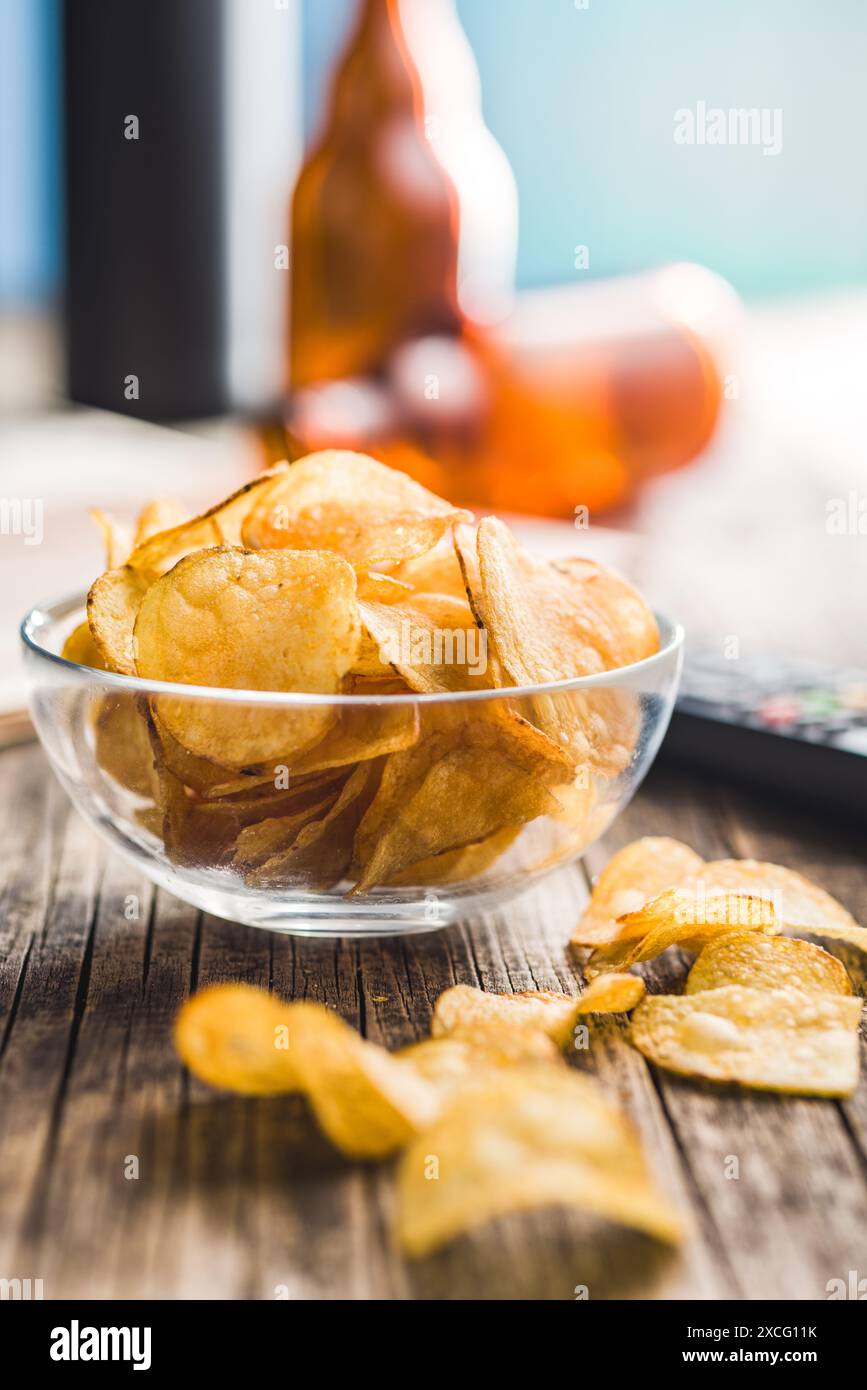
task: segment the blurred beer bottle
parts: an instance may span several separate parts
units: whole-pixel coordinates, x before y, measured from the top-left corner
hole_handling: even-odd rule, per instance
[[[292,271],[289,390],[317,382],[378,374],[398,344],[431,334],[458,335],[462,327],[461,286],[488,313],[492,300],[501,306],[512,289],[517,241],[517,193],[509,163],[482,121],[478,71],[451,0],[363,0],[356,30],[335,77],[323,135],[302,168],[293,198],[291,238]]]
[[[715,350],[730,333],[735,295],[723,281],[698,267],[670,267],[625,279],[513,295],[517,239],[517,194],[510,165],[482,119],[479,72],[451,0],[362,0],[357,27],[335,76],[323,134],[302,168],[292,202],[292,294],[285,402],[259,432],[267,461],[326,447],[363,448],[459,503],[568,517],[582,504],[598,512],[624,503],[647,475],[679,466],[700,451],[713,431],[723,394]]]

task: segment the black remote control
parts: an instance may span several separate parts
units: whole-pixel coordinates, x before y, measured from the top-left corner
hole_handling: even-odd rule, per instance
[[[687,651],[679,697],[660,755],[661,760],[699,769],[826,812],[867,820],[867,671],[826,667],[817,663],[779,658],[728,657],[717,650]]]

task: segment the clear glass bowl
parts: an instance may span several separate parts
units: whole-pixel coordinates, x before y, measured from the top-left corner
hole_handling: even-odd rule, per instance
[[[651,765],[669,721],[681,669],[683,629],[659,616],[661,650],[633,666],[543,687],[463,694],[314,696],[180,686],[96,671],[61,658],[63,640],[83,616],[83,598],[78,596],[28,613],[21,626],[33,719],[52,766],[75,806],[100,834],[157,883],[187,902],[221,917],[274,930],[325,935],[358,935],[430,930],[503,900],[585,852],[629,801]],[[249,770],[189,753],[189,732],[204,728],[228,745],[239,729],[271,750],[270,761]],[[565,735],[584,756],[568,758],[541,730]],[[277,762],[272,755],[285,726],[297,751]],[[383,766],[389,766],[389,795],[382,792]]]

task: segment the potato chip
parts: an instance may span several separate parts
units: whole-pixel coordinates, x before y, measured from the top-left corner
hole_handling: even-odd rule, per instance
[[[356,707],[346,706],[341,709],[336,722],[321,742],[291,760],[289,767],[292,776],[302,776],[365,761],[412,747],[419,737],[419,717],[417,708],[410,704],[390,705],[386,699],[382,704]]]
[[[686,984],[686,994],[738,984],[759,988],[780,989],[791,988],[808,993],[852,994],[852,984],[842,964],[825,950],[806,941],[780,936],[771,937],[761,933],[748,932],[723,935],[712,938],[703,949],[691,969]]]
[[[129,565],[118,569],[108,570],[94,582],[88,594],[87,605],[88,622],[96,646],[108,670],[127,675],[137,675],[134,628],[146,589],[146,582]]]
[[[321,814],[307,823],[289,843],[248,872],[246,881],[252,887],[285,887],[296,884],[321,890],[329,889],[342,878],[351,861],[354,836],[360,822],[375,793],[381,770],[381,763],[367,761],[358,765],[350,775],[334,804]]]
[[[90,518],[96,523],[103,537],[106,559],[106,569],[111,570],[122,567],[126,562],[132,548],[133,540],[130,528],[97,507],[90,510]]]
[[[87,620],[78,624],[66,638],[61,651],[61,656],[65,659],[80,665],[99,670],[106,670],[104,660],[95,642]]]
[[[151,712],[155,728],[159,738],[163,760],[170,771],[187,786],[204,796],[249,792],[263,786],[273,788],[275,776],[273,768],[242,771],[232,770],[207,758],[198,757],[180,743],[160,719],[156,701],[151,701]]]
[[[308,456],[292,464],[285,474],[274,482],[245,520],[241,531],[244,544],[252,548],[322,549],[336,552],[361,572],[378,565],[399,562],[431,550],[454,524],[472,519],[470,514],[443,501],[404,474],[362,454],[332,449]]]
[[[422,887],[452,883],[467,883],[479,877],[499,859],[514,842],[521,829],[518,825],[498,832],[482,840],[419,861],[393,875],[388,881],[389,885],[398,886],[417,884]]]
[[[358,598],[375,603],[387,604],[400,601],[412,593],[412,586],[391,575],[375,571],[357,574]]]
[[[238,824],[231,862],[235,869],[248,870],[264,863],[291,846],[304,828],[329,812],[335,805],[341,794],[340,785],[332,785],[325,788],[309,801],[302,801],[291,809],[287,806],[283,814],[255,819],[245,826]],[[225,802],[214,803],[224,812],[228,809],[231,814],[231,803]]]
[[[440,594],[418,594],[407,600],[388,605],[360,602],[359,607],[362,622],[376,646],[379,664],[392,666],[411,688],[421,694],[489,688],[486,637],[477,627],[466,600]]]
[[[623,1117],[606,1102],[592,1082],[569,1069],[540,1064],[500,1068],[474,1088],[462,1089],[437,1122],[409,1145],[400,1160],[397,1183],[399,1241],[405,1252],[416,1259],[499,1216],[545,1207],[574,1208],[632,1227],[671,1243],[680,1240],[681,1226],[665,1199],[654,1189],[635,1136]],[[432,1164],[436,1163],[436,1181],[430,1180]]]
[[[638,593],[623,580],[590,561],[575,562],[566,573],[528,554],[502,522],[490,516],[480,523],[477,536],[481,618],[509,684],[531,686],[593,674],[631,664],[659,650],[659,634],[653,615]],[[599,772],[611,774],[611,746],[615,746],[614,770],[627,766],[638,730],[636,700],[628,692],[604,690],[596,692],[565,692],[533,698],[534,721],[578,762],[595,760]]]
[[[128,564],[149,581],[167,572],[182,559],[195,551],[225,545],[240,545],[242,522],[257,500],[288,466],[284,461],[251,480],[201,515],[188,519],[148,536],[135,546],[129,557]]]
[[[471,723],[464,718],[432,730],[413,747],[388,759],[379,789],[358,830],[353,861],[358,875],[356,893],[385,882],[417,861],[487,838],[499,831],[560,810],[548,788],[565,779],[564,766],[551,756],[549,741],[523,722],[481,718]]]
[[[700,870],[703,860],[691,848],[677,840],[666,837],[645,837],[629,844],[612,856],[594,883],[590,900],[571,938],[573,944],[588,946],[604,945],[623,935],[617,919],[642,907],[644,903],[692,872]]]
[[[357,656],[360,630],[355,599],[355,577],[350,567],[337,556],[319,552],[272,551],[255,554],[219,547],[189,556],[147,589],[135,627],[137,673],[147,678],[237,689],[334,693]],[[156,701],[159,719],[186,749],[236,769],[282,760],[320,740],[335,716],[327,707],[284,708],[160,697]]]
[[[713,936],[737,930],[778,932],[780,923],[769,899],[733,892],[692,892],[682,888],[671,888],[649,900],[643,907],[620,918],[623,935],[611,944],[594,950],[584,968],[588,977],[612,970],[623,970],[635,963],[657,956],[673,945],[696,950]]]
[[[513,1021],[507,1029],[493,1019],[490,1024],[476,1020],[469,1028],[459,1026],[445,1034],[427,1038],[403,1048],[393,1055],[412,1064],[417,1072],[443,1092],[451,1096],[459,1087],[469,1084],[477,1084],[487,1069],[537,1061],[563,1065],[562,1053],[556,1044],[545,1032],[533,1027],[515,1027]]]
[[[645,999],[631,1017],[630,1040],[649,1060],[666,1069],[682,1074],[759,1089],[808,1095],[846,1096],[856,1088],[858,1077],[858,1030],[862,1005],[859,999],[838,994],[815,994],[792,989],[768,989],[729,985],[683,996],[652,996]]]
[[[149,800],[155,799],[159,789],[146,717],[138,698],[127,693],[119,692],[106,695],[98,701],[94,719],[94,749],[96,760],[100,767],[120,785]]]
[[[839,927],[847,930],[857,926],[855,920],[844,907],[829,894],[796,871],[779,865],[747,859],[741,860],[709,861],[679,884],[685,891],[708,894],[728,891],[766,898],[773,906],[776,915],[785,926],[793,928],[814,928]]]
[[[132,548],[140,547],[153,536],[184,524],[188,518],[188,513],[178,500],[168,497],[160,497],[152,500],[141,510],[136,522]]]
[[[240,984],[223,984],[204,989],[190,998],[177,1015],[173,1031],[174,1045],[185,1066],[201,1080],[212,1086],[251,1095],[273,1095],[292,1092],[300,1089],[300,1080],[288,1047],[290,1007],[263,990]]]
[[[394,578],[406,584],[410,591],[446,594],[459,599],[466,599],[466,589],[454,541],[454,533],[444,537],[434,548],[417,557],[404,561],[391,572]]]
[[[478,1027],[488,1030],[497,1025],[505,1029],[537,1029],[549,1037],[560,1047],[565,1047],[572,1038],[575,1021],[581,1011],[581,998],[548,991],[529,991],[506,994],[494,994],[468,985],[456,985],[443,992],[436,1001],[431,1027],[432,1036],[439,1037],[459,1029],[464,1037]]]
[[[291,1051],[303,1088],[319,1124],[332,1143],[350,1157],[366,1159],[385,1158],[431,1124],[440,1110],[439,1091],[406,1061],[365,1040],[334,1013],[317,1004],[300,1003],[292,1007],[291,1032]]]
[[[645,985],[640,977],[630,974],[610,973],[592,980],[585,989],[579,1000],[579,1014],[600,1013],[629,1012],[637,1006],[645,994]]]

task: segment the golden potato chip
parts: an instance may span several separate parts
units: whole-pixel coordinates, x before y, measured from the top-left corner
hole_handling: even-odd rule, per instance
[[[252,888],[297,885],[324,890],[330,888],[342,878],[351,860],[354,836],[359,823],[375,792],[381,770],[381,763],[368,761],[358,765],[350,775],[332,806],[308,822],[290,842],[248,872],[246,881]]]
[[[106,570],[113,570],[121,567],[126,563],[133,544],[131,529],[97,507],[90,511],[90,517],[96,524],[102,534],[106,557]]]
[[[387,605],[364,602],[359,603],[361,619],[376,647],[377,660],[383,667],[389,665],[402,676],[410,688],[423,694],[489,688],[487,655],[485,636],[476,625],[466,600],[438,594],[418,594],[407,600]],[[368,671],[375,669],[369,661]]]
[[[437,1122],[409,1144],[399,1163],[397,1232],[401,1246],[411,1257],[420,1257],[497,1217],[543,1207],[575,1208],[635,1228],[671,1243],[680,1240],[681,1226],[665,1199],[654,1189],[635,1136],[623,1117],[606,1102],[592,1082],[571,1070],[542,1064],[500,1068],[474,1088],[461,1089]]]
[[[391,572],[393,577],[406,584],[411,591],[430,593],[443,593],[459,599],[466,599],[466,589],[454,541],[454,533],[444,537],[434,548],[414,558],[404,561]]]
[[[106,695],[98,701],[93,723],[95,758],[100,767],[122,786],[149,800],[155,799],[159,790],[147,720],[138,698],[127,693],[120,692]]]
[[[291,1033],[292,1057],[305,1092],[319,1124],[332,1143],[350,1157],[366,1159],[386,1157],[432,1123],[441,1108],[438,1091],[410,1063],[365,1040],[334,1013],[317,1004],[301,1003],[292,1006]]]
[[[341,794],[340,784],[333,784],[322,789],[313,799],[293,805],[287,804],[282,814],[265,816],[261,819],[252,820],[244,827],[238,821],[231,862],[233,867],[246,870],[264,863],[293,844],[302,830],[312,822],[325,815],[334,807]],[[216,803],[222,813],[231,813],[231,803],[225,801]],[[200,808],[205,813],[207,803]]]
[[[197,756],[179,742],[160,719],[156,701],[151,701],[151,714],[161,747],[162,757],[169,770],[184,784],[203,796],[220,795],[249,792],[260,787],[274,787],[275,775],[273,768],[241,771],[233,770],[205,758]]]
[[[700,869],[703,861],[691,848],[677,840],[666,837],[645,837],[629,844],[612,856],[594,883],[590,900],[571,938],[573,944],[588,946],[605,945],[622,936],[622,929],[617,919],[640,908],[649,900],[687,875]]]
[[[485,839],[418,861],[394,875],[387,882],[392,886],[403,886],[417,884],[422,887],[452,883],[464,883],[479,877],[501,857],[514,842],[521,829],[516,826],[499,831]]]
[[[833,926],[822,926],[786,928],[799,939],[803,938],[822,947],[842,964],[850,978],[858,984],[861,993],[867,992],[867,929],[857,925],[851,927]]]
[[[357,574],[358,598],[375,603],[387,604],[400,601],[412,593],[412,586],[394,576],[376,571]]]
[[[482,622],[509,683],[519,686],[543,684],[611,670],[636,662],[658,650],[659,636],[654,616],[638,593],[623,580],[590,561],[575,561],[566,573],[528,554],[502,522],[490,516],[479,524],[477,538]],[[616,768],[632,755],[628,740],[637,736],[636,701],[621,698],[630,692],[602,691],[594,692],[565,692],[534,697],[534,720],[555,742],[568,749],[576,763],[595,758],[605,775],[610,771],[610,744],[617,744]]]
[[[146,589],[146,582],[128,565],[120,568],[107,571],[94,582],[88,594],[87,605],[88,622],[96,646],[108,670],[127,675],[136,675],[136,656],[134,628]]]
[[[338,556],[319,552],[274,551],[255,553],[220,547],[190,555],[146,590],[135,628],[138,675],[161,680],[238,689],[334,693],[357,656],[359,631],[353,570]],[[335,716],[327,707],[278,708],[159,696],[156,705],[160,721],[192,753],[237,769],[280,760],[319,741]]]
[[[515,1027],[512,1020],[506,1029],[495,1019],[488,1023],[478,1020],[466,1028],[459,1026],[445,1034],[427,1038],[403,1048],[393,1055],[412,1064],[418,1073],[442,1091],[450,1094],[466,1083],[477,1084],[488,1068],[538,1061],[563,1065],[562,1053],[555,1042],[544,1032],[534,1027]]]
[[[588,977],[612,970],[623,970],[635,963],[655,957],[674,944],[686,949],[697,950],[711,937],[736,930],[779,932],[779,920],[769,899],[731,892],[692,892],[682,888],[671,888],[651,899],[641,908],[619,919],[623,933],[612,944],[594,949],[584,970]]]
[[[548,788],[565,779],[563,764],[552,758],[550,741],[524,722],[480,718],[472,722],[462,720],[433,729],[412,748],[389,757],[378,791],[357,832],[353,865],[358,872],[357,893],[389,880],[418,860],[487,838],[499,831],[560,810]]]
[[[454,524],[471,519],[470,514],[443,501],[398,470],[391,469],[366,455],[329,449],[298,460],[260,498],[242,526],[243,543],[250,548],[324,549],[338,553],[357,569],[367,571],[377,565],[398,562],[431,550]]]
[[[633,1013],[629,1032],[632,1043],[653,1063],[677,1073],[759,1089],[808,1095],[839,1096],[851,1094],[858,1081],[858,1030],[862,1006],[859,999],[838,994],[815,994],[792,989],[770,989],[729,985],[683,996],[649,996]]]
[[[748,932],[722,935],[713,938],[705,945],[691,969],[686,984],[686,994],[738,984],[759,988],[781,989],[791,988],[808,993],[852,994],[853,990],[847,972],[838,960],[820,947],[799,939]]]
[[[645,994],[645,985],[640,977],[630,974],[610,973],[592,980],[585,989],[579,1000],[579,1014],[596,1013],[628,1012],[636,1007]]]
[[[282,461],[248,482],[203,514],[183,521],[148,536],[134,547],[127,563],[147,580],[163,575],[186,556],[198,550],[225,545],[238,546],[241,540],[241,524],[259,497],[289,465]]]
[[[773,906],[776,915],[785,926],[795,928],[816,928],[839,927],[847,930],[858,925],[842,905],[829,894],[799,873],[783,866],[748,859],[709,861],[678,884],[686,891],[707,894],[729,891],[767,898]]]
[[[95,642],[87,620],[78,624],[66,638],[61,651],[61,656],[65,659],[80,665],[99,670],[105,670],[106,666],[102,656]]]
[[[263,990],[240,984],[222,984],[203,989],[184,1004],[176,1018],[173,1031],[174,1045],[185,1066],[201,1080],[212,1086],[252,1095],[275,1095],[299,1090],[300,1082],[289,1048],[289,1026],[291,1007]]]
[[[581,1010],[581,998],[548,991],[527,991],[508,994],[494,994],[468,985],[456,985],[443,992],[436,1001],[431,1027],[432,1036],[439,1037],[459,1029],[465,1037],[477,1027],[488,1029],[498,1025],[504,1029],[537,1029],[553,1040],[558,1047],[565,1047],[572,1038],[575,1022]]]
[[[168,497],[160,497],[152,500],[142,509],[137,519],[131,548],[139,547],[152,537],[183,524],[189,519],[186,510],[176,499]]]
[[[302,776],[365,761],[412,747],[417,740],[419,732],[419,717],[417,708],[411,704],[389,704],[387,699],[384,704],[342,708],[335,723],[321,742],[291,760],[289,768],[293,776]]]

